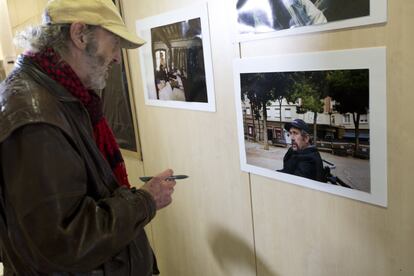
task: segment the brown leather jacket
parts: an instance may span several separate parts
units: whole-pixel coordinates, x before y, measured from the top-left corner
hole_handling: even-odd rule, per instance
[[[152,275],[153,255],[143,228],[155,215],[155,203],[151,195],[145,191],[119,187],[106,160],[102,156],[94,143],[92,129],[88,115],[82,104],[61,86],[49,78],[26,58],[20,58],[15,70],[0,86],[0,246],[7,275],[114,275],[118,276],[135,275]]]

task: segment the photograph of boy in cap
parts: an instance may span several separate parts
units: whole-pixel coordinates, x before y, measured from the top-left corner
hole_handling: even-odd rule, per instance
[[[312,139],[310,136],[307,124],[302,119],[296,119],[289,123],[286,123],[284,127],[289,133],[291,140],[291,146],[283,158],[283,169],[277,171],[307,178],[318,181],[324,181],[323,176],[323,163],[320,155],[316,147],[312,143]]]

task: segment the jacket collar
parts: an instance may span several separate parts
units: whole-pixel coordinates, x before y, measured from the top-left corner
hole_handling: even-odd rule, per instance
[[[54,95],[58,98],[59,101],[66,102],[81,102],[75,97],[61,85],[57,82],[52,79],[46,74],[42,71],[40,67],[29,58],[24,55],[20,55],[16,61],[16,67],[25,73],[29,74],[36,82],[47,87],[52,91],[54,91]]]

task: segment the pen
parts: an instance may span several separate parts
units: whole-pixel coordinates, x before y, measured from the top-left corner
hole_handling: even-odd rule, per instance
[[[173,175],[171,176],[166,178],[165,180],[176,180],[188,178],[188,176],[186,175]],[[153,177],[154,176],[146,176],[142,177],[139,177],[140,180],[144,182],[146,182],[150,181]]]

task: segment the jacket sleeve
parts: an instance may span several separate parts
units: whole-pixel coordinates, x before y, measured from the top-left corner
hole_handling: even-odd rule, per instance
[[[88,271],[94,269],[119,252],[137,236],[143,228],[155,215],[155,203],[151,195],[145,191],[119,188],[111,195],[106,198],[100,198],[88,190],[88,178],[84,163],[63,132],[56,127],[44,124],[32,124],[20,128],[0,145],[0,162],[3,173],[4,193],[7,217],[12,244],[17,248],[21,258],[42,272],[63,271]]]

